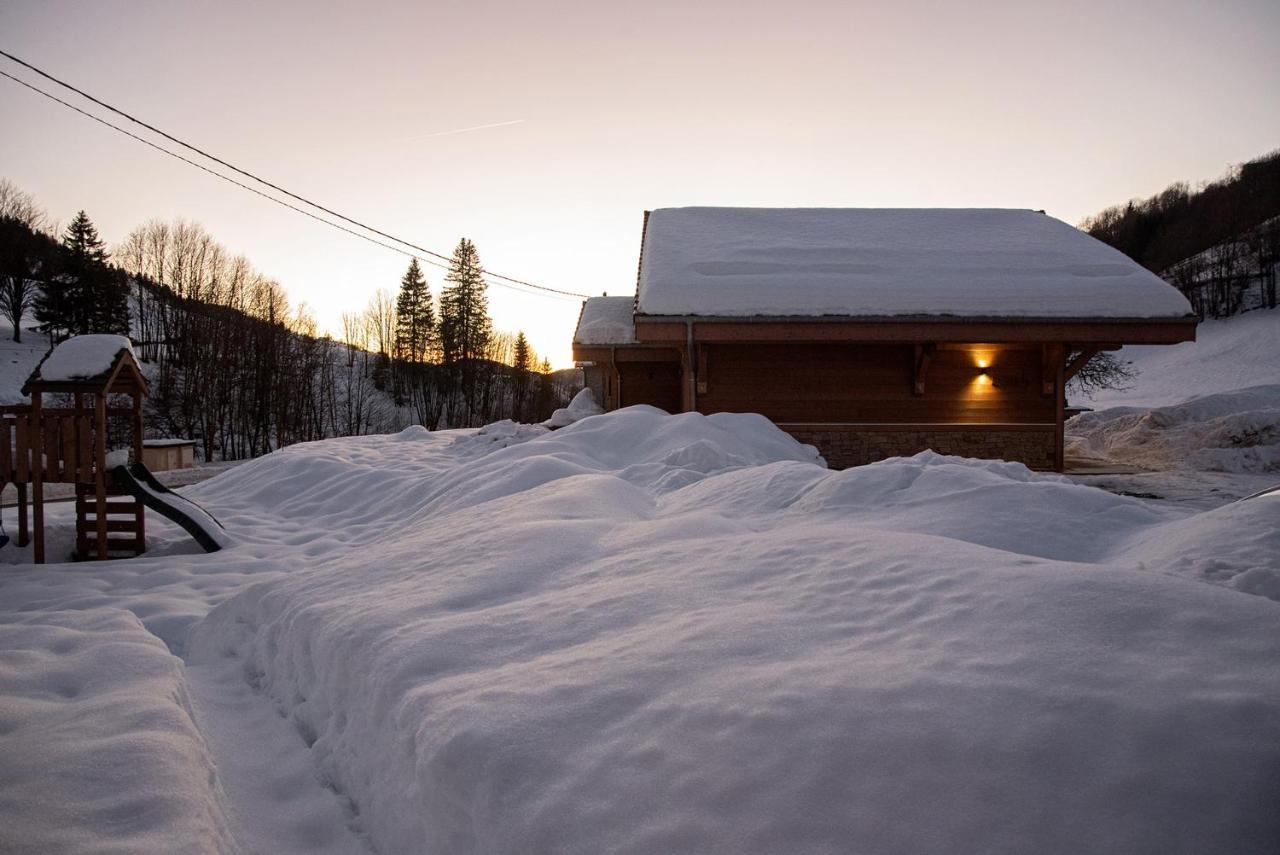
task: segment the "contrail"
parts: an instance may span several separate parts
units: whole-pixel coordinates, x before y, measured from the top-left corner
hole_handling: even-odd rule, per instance
[[[460,134],[475,131],[519,124],[526,121],[523,119],[518,119],[462,128],[444,131],[423,135],[422,138],[437,137]]]

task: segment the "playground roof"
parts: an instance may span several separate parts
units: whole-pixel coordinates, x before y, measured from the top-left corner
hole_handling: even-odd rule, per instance
[[[23,386],[23,394],[54,392],[113,394],[140,392],[145,395],[148,390],[148,383],[140,368],[127,338],[113,335],[87,335],[71,337],[55,347],[41,362]]]

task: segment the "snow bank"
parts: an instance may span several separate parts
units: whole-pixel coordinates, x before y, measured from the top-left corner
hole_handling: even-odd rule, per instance
[[[584,388],[577,393],[567,407],[555,409],[551,417],[542,424],[549,428],[558,428],[566,426],[589,416],[601,414],[603,410],[596,401],[594,395],[590,389]]]
[[[1194,396],[1202,396],[1267,385],[1280,385],[1280,309],[1252,311],[1229,319],[1204,321],[1197,326],[1196,341],[1174,345],[1126,346],[1116,355],[1137,370],[1137,377],[1124,389],[1101,390],[1093,396],[1093,407],[1125,406],[1151,408],[1178,404]]]
[[[480,432],[406,444],[387,436],[295,447],[211,481],[199,495],[222,517],[257,508],[286,544],[264,554],[283,562],[310,555],[307,570],[271,576],[222,603],[193,629],[188,660],[198,669],[233,662],[249,686],[269,696],[307,746],[322,778],[353,807],[354,821],[380,852],[791,851],[1180,852],[1265,850],[1280,838],[1275,770],[1280,767],[1280,614],[1255,571],[1275,563],[1267,497],[1201,517],[1035,474],[1021,466],[924,454],[834,473],[815,464],[817,454],[755,415],[673,416],[638,406],[506,443],[480,440]],[[1217,575],[1175,562],[1231,543]],[[1180,552],[1173,535],[1200,530]],[[518,438],[504,425],[488,435]]]
[[[15,852],[99,853],[104,852],[162,852],[221,853],[237,851],[222,810],[213,762],[192,717],[181,662],[130,613],[112,608],[81,611],[38,612],[9,616],[0,627],[0,839],[0,851]]]
[[[618,345],[635,343],[635,336],[633,315],[635,300],[634,296],[613,297],[604,296],[588,298],[584,303],[574,335],[574,343],[584,345]]]
[[[1190,304],[1177,290],[1111,247],[1052,217],[1029,210],[971,209],[807,209],[673,208],[653,211],[648,217],[638,284],[639,311],[646,314],[731,316],[910,315],[1053,317],[1179,317],[1191,314]]]
[[[95,377],[106,372],[112,367],[119,352],[124,349],[133,354],[132,344],[126,336],[103,334],[73,336],[55,347],[39,368],[40,378],[47,381],[64,381]]]
[[[1280,472],[1280,385],[1270,385],[1193,398],[1180,404],[1155,408],[1115,407],[1079,415],[1067,423],[1073,452],[1105,457],[1152,469],[1184,468],[1228,472]]]

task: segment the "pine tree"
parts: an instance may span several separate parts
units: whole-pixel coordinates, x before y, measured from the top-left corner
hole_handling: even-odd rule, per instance
[[[108,266],[105,245],[84,210],[78,212],[63,235],[60,270],[45,281],[35,307],[35,316],[52,340],[65,336],[101,332],[129,334],[128,281],[122,272]]]
[[[549,418],[555,408],[555,391],[551,366],[548,359],[544,358],[539,370],[540,373],[535,404],[535,418],[540,421]]]
[[[435,329],[435,316],[432,296],[415,257],[401,280],[401,286],[396,305],[397,313],[395,344],[397,358],[407,363],[421,363],[427,361],[434,343]]]
[[[486,285],[477,251],[473,243],[464,237],[454,251],[440,299],[440,340],[443,362],[448,365],[476,360],[484,353],[492,330],[492,323],[488,313]]]
[[[512,410],[512,418],[519,422],[527,420],[527,406],[530,401],[529,391],[530,385],[530,370],[532,363],[532,352],[524,333],[521,329],[517,335],[513,349]]]
[[[528,371],[531,367],[531,361],[532,357],[530,348],[526,336],[522,330],[518,332],[514,345],[513,366],[520,371]]]

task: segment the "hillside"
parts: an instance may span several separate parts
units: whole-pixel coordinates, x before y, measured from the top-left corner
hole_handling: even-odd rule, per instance
[[[1124,347],[1119,356],[1139,372],[1127,389],[1103,390],[1091,403],[1096,409],[1071,419],[1066,425],[1068,457],[1080,471],[1101,470],[1109,474],[1073,476],[1082,482],[1119,492],[1208,508],[1280,485],[1280,310],[1263,310],[1201,324],[1195,341],[1168,347]]]

